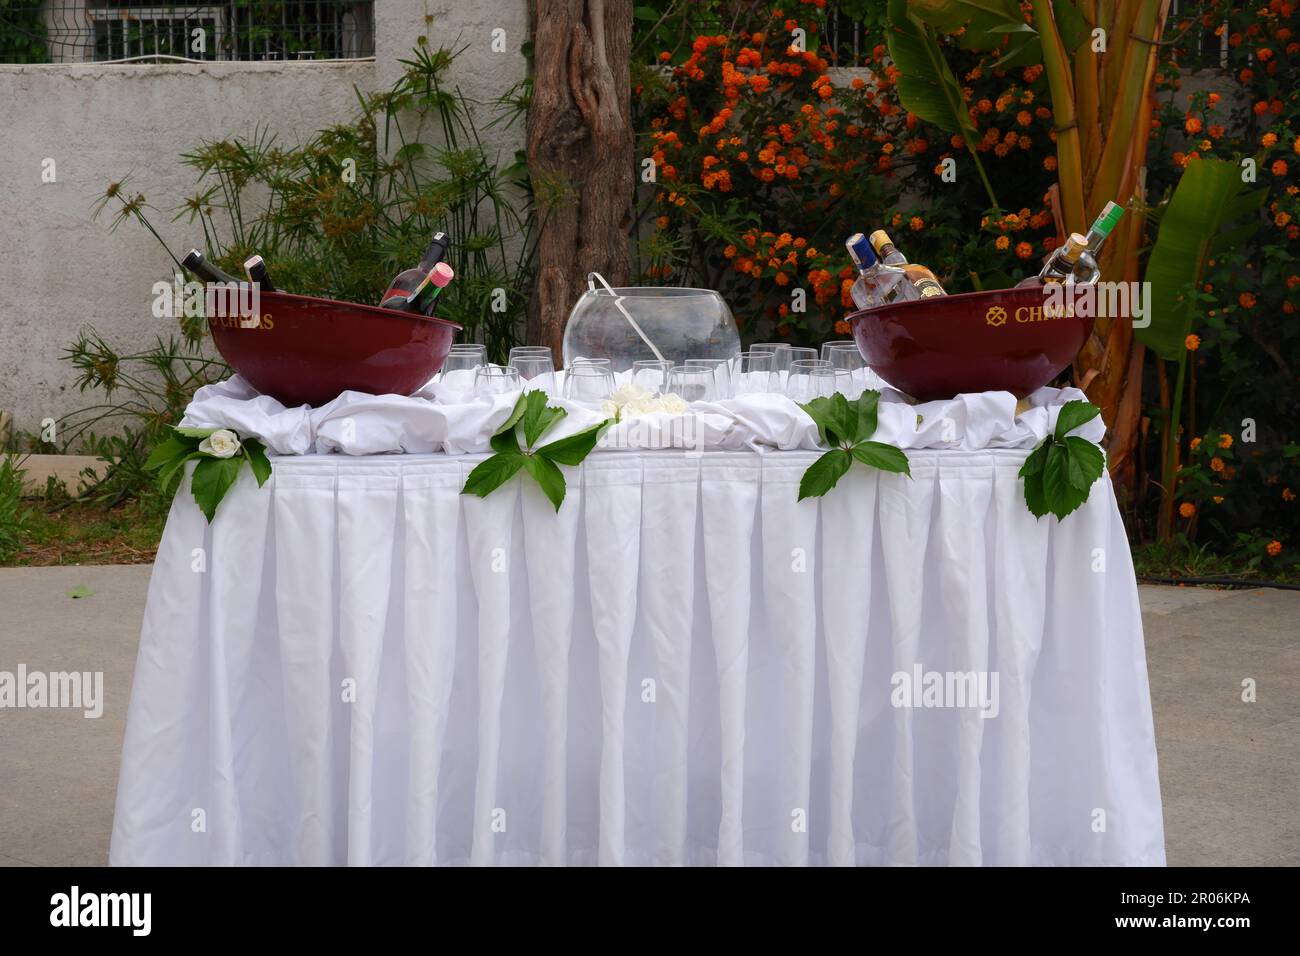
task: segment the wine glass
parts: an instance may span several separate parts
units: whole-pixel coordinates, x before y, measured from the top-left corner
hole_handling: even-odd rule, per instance
[[[632,371],[632,383],[659,395],[667,389],[669,375],[673,366],[671,361],[652,359],[650,360],[637,360],[633,362]]]
[[[773,392],[777,386],[777,377],[773,367],[775,357],[773,352],[757,352],[752,351],[742,352],[732,361],[732,387],[734,396]]]
[[[451,388],[467,391],[473,385],[475,371],[486,364],[486,351],[481,345],[468,348],[453,346],[442,365],[437,378],[438,382]]]
[[[669,390],[682,398],[685,402],[710,401],[716,397],[716,381],[713,370],[706,366],[694,365],[675,366],[670,372]]]
[[[829,360],[831,357],[829,353],[834,350],[839,349],[850,348],[856,351],[857,345],[855,340],[834,340],[826,342],[821,345],[820,359]]]
[[[607,362],[584,362],[580,361],[570,366],[565,375],[564,384],[564,397],[575,401],[594,404],[610,397],[614,390],[613,374]]]
[[[731,388],[730,373],[731,359],[715,358],[695,358],[686,360],[685,365],[689,367],[703,367],[711,370],[714,380],[714,396],[717,400],[731,397]]]
[[[555,371],[551,351],[547,348],[535,349],[531,347],[517,347],[511,349],[509,365],[517,370],[526,390],[540,390],[549,395],[554,395],[556,386]]]
[[[787,379],[785,391],[787,396],[797,403],[806,403],[815,398],[830,396],[836,391],[836,370],[828,364],[824,364],[819,360],[800,360],[792,363]]]
[[[509,366],[489,365],[483,365],[476,369],[474,376],[474,394],[481,396],[487,396],[506,393],[519,390],[522,386],[518,369]]]

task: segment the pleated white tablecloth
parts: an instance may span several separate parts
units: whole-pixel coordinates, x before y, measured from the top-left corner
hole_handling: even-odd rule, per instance
[[[569,474],[569,496],[557,515],[534,484],[515,480],[484,500],[458,494],[478,456],[281,457],[263,490],[244,472],[209,528],[184,485],[173,506],[151,581],[125,741],[111,849],[112,864],[1163,864],[1163,828],[1142,633],[1132,563],[1108,478],[1065,522],[1029,515],[1016,474],[1029,449],[980,451],[909,451],[913,480],[855,467],[825,499],[796,502],[799,479],[817,452],[598,452]],[[930,673],[985,675],[989,706],[898,706],[900,680]]]

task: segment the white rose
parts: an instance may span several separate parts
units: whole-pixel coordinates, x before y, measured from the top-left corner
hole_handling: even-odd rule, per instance
[[[689,410],[689,406],[687,402],[678,395],[674,393],[666,393],[659,398],[660,410],[670,414],[686,414]]]
[[[653,399],[653,392],[633,382],[628,382],[620,385],[609,398],[614,404],[620,407],[633,403]]]
[[[604,399],[601,403],[601,412],[606,418],[617,420],[620,415],[620,406],[610,399]]]
[[[198,451],[223,459],[232,457],[240,451],[241,444],[237,436],[233,431],[226,429],[219,429],[201,441],[198,447]]]
[[[630,401],[623,405],[621,410],[624,418],[641,416],[660,411],[659,399],[652,397]]]

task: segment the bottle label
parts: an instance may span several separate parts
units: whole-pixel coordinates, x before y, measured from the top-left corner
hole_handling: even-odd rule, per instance
[[[945,293],[941,285],[936,280],[923,278],[913,283],[919,292],[921,297],[943,296]]]

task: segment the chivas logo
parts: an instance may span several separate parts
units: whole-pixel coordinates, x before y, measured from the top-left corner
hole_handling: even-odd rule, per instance
[[[986,323],[991,326],[995,327],[1004,325],[1007,320],[1008,316],[1006,311],[1003,307],[995,305],[990,307],[986,313]]]

